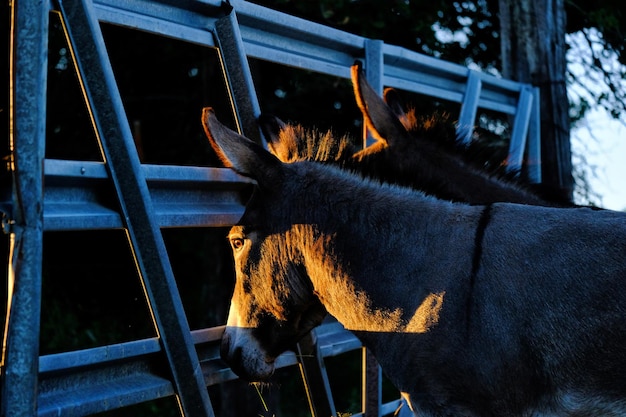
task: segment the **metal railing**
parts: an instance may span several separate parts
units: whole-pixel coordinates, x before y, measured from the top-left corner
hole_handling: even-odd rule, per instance
[[[514,117],[509,160],[511,168],[521,167],[524,151],[536,165],[529,167],[530,178],[539,182],[539,115],[537,89],[389,45],[344,32],[238,0],[226,4],[216,0],[95,0],[57,0],[52,3],[30,0],[13,1],[13,33],[11,75],[11,183],[4,187],[5,200],[0,202],[4,230],[10,237],[8,303],[2,367],[2,416],[74,416],[90,414],[175,395],[185,416],[214,416],[206,387],[237,378],[220,360],[218,344],[223,327],[190,331],[159,229],[166,227],[227,226],[237,221],[243,212],[241,192],[251,181],[221,168],[146,165],[139,162],[98,23],[106,22],[219,50],[239,130],[253,139],[262,140],[256,121],[262,107],[257,100],[247,60],[253,58],[349,79],[349,68],[357,58],[363,61],[369,82],[380,91],[385,85],[462,104],[458,122],[465,138],[469,138],[479,107]],[[39,333],[43,232],[119,228],[126,230],[156,324],[158,337],[77,351],[39,356]],[[70,43],[87,103],[106,162],[52,160],[44,158],[48,19],[50,7],[61,15]],[[278,366],[301,366],[308,386],[312,415],[336,414],[323,364],[324,358],[361,348],[357,339],[332,320],[316,330],[299,346],[300,354],[288,353],[279,357]],[[369,364],[364,415],[390,415],[401,401],[380,404],[380,373]]]

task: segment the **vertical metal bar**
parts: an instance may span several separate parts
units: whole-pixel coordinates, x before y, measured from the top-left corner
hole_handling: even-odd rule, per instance
[[[381,415],[382,397],[382,373],[379,365],[375,357],[367,348],[363,347],[362,349],[363,367],[363,403],[362,405],[364,417],[378,417]]]
[[[36,0],[12,1],[12,17],[11,21],[12,39],[10,65],[10,134],[13,180],[13,215],[10,239],[9,280],[7,314],[2,362],[2,394],[0,415],[5,416],[35,416],[37,408],[37,394],[41,290],[43,223],[43,163],[45,147],[47,64],[48,48],[49,2]]]
[[[132,137],[95,13],[89,0],[59,0],[59,5],[75,57],[87,101],[109,173],[117,192],[123,218],[164,351],[168,359],[181,409],[185,416],[214,416],[212,408],[190,332],[161,233],[155,217],[151,199]]]
[[[305,383],[305,389],[311,411],[312,417],[324,417],[337,416],[336,411],[325,366],[324,359],[320,351],[318,343],[313,330],[299,342],[298,347],[299,367]]]
[[[521,172],[529,125],[532,112],[533,98],[532,87],[528,86],[523,86],[520,92],[516,113],[514,118],[513,131],[512,130],[506,169],[510,172]]]
[[[371,87],[381,95],[382,95],[384,86],[383,77],[384,79],[384,65],[383,48],[384,42],[380,40],[366,39],[365,44],[365,63],[364,63],[366,78]],[[364,140],[363,144],[364,148],[373,144],[376,141],[366,127],[364,127],[363,136],[364,134]]]
[[[380,416],[382,400],[381,398],[382,372],[374,355],[365,348],[362,349],[363,359],[362,369],[363,373],[362,378],[363,383],[362,390],[362,402],[363,414],[368,417]],[[384,61],[383,50],[384,42],[377,39],[367,39],[365,42],[365,74],[367,81],[378,94],[382,95],[384,84]],[[370,145],[375,141],[365,127],[363,140],[365,148]]]
[[[382,372],[376,358],[366,348],[362,348],[362,406],[363,412],[366,417],[376,417],[380,415],[382,402]],[[384,73],[383,41],[367,39],[365,45],[365,68],[367,81],[381,96],[383,92],[384,83],[383,79]],[[364,133],[364,141],[366,147],[374,141],[366,129]]]
[[[532,87],[532,93],[533,97],[531,114],[529,122],[529,126],[527,150],[527,176],[529,181],[533,183],[541,183],[542,179],[541,170],[541,128],[540,121],[541,117],[540,110],[541,101],[539,95],[541,90],[537,87]]]
[[[235,13],[231,6],[227,15],[217,20],[215,24],[215,35],[228,85],[238,125],[242,134],[258,143],[262,143],[260,130],[257,119],[260,114],[260,109],[241,35]]]
[[[482,82],[477,72],[475,71],[469,70],[465,93],[461,107],[456,134],[457,134],[457,142],[461,144],[468,145],[471,141],[477,113],[478,103],[480,97],[482,86]]]

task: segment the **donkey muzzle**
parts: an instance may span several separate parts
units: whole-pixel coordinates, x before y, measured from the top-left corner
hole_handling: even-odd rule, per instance
[[[265,382],[273,375],[275,367],[274,362],[275,358],[268,356],[257,340],[252,335],[250,329],[245,329],[227,326],[221,340],[220,353],[222,358],[239,377],[250,382]]]

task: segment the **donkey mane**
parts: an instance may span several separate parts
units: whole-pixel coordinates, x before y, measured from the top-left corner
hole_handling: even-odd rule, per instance
[[[283,162],[312,161],[323,163],[327,162],[342,165],[358,151],[349,135],[337,136],[330,130],[325,132],[314,128],[308,128],[296,123],[285,123],[273,115],[267,114],[261,114],[258,121],[268,141],[269,150]]]
[[[444,150],[464,158],[467,157],[463,147],[459,146],[456,129],[457,121],[453,120],[450,112],[436,110],[431,113],[423,115],[417,114],[417,109],[409,105],[405,107],[396,89],[390,88],[386,88],[383,93],[383,98],[385,102],[390,108],[407,131],[411,135],[433,141]]]

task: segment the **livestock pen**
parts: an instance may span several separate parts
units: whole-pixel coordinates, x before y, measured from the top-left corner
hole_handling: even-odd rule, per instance
[[[76,416],[116,411],[147,402],[160,409],[163,399],[186,416],[218,416],[216,402],[235,402],[249,394],[227,398],[219,388],[238,378],[219,359],[219,343],[230,293],[230,264],[216,260],[230,257],[224,231],[240,218],[252,181],[219,166],[201,138],[200,113],[202,106],[211,105],[240,132],[262,143],[263,139],[255,118],[269,105],[256,97],[263,81],[253,78],[254,66],[286,67],[349,82],[351,64],[361,59],[369,81],[380,93],[385,85],[458,105],[459,134],[468,141],[480,109],[498,113],[511,120],[508,166],[520,169],[524,158],[534,163],[527,167],[529,178],[539,183],[539,102],[537,89],[371,39],[347,33],[240,0],[225,2],[214,0],[61,0],[47,1],[19,0],[12,2],[9,84],[9,141],[2,178],[0,207],[4,234],[2,245],[8,260],[6,270],[6,314],[1,372],[2,416]],[[284,354],[279,361],[280,368],[296,371],[311,416],[338,415],[328,364],[350,351],[363,355],[362,409],[357,415],[390,415],[400,406],[401,400],[382,401],[382,377],[376,364],[352,334],[331,319],[299,343],[297,353]],[[165,72],[159,82],[171,89],[140,89],[142,74],[159,70],[159,59],[170,51],[186,51],[185,85],[173,85]],[[144,67],[129,81],[115,71],[136,58],[132,45],[150,49],[155,61],[135,63]],[[197,93],[186,103],[164,104],[173,88]],[[186,117],[197,120],[197,131],[176,127],[175,120]],[[75,307],[70,324],[61,306],[68,304]],[[107,301],[90,304],[89,293],[104,295]],[[149,142],[155,135],[167,136],[158,146]],[[227,277],[219,282],[207,282],[212,274]],[[68,105],[70,94],[83,104]],[[146,125],[147,113],[159,124]],[[235,385],[238,389],[250,391],[249,385]],[[97,329],[85,322],[97,321]]]

